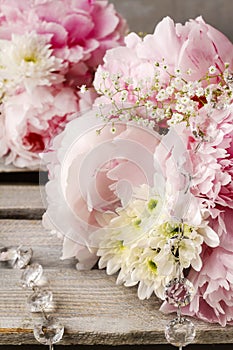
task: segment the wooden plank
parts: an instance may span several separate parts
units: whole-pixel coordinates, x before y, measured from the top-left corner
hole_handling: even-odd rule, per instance
[[[65,327],[66,333],[62,344],[66,345],[73,344],[83,344],[87,345],[100,344],[116,345],[131,344],[159,344],[166,343],[164,336],[164,327],[173,316],[165,316],[158,311],[160,302],[154,297],[146,301],[138,301],[135,288],[128,288],[116,286],[114,276],[107,277],[104,271],[95,270],[87,272],[79,272],[69,268],[53,269],[48,268],[44,271],[50,282],[50,286],[54,293],[57,309],[54,314]],[[16,344],[20,342],[32,344],[37,342],[33,339],[32,332],[33,323],[37,320],[38,316],[31,317],[26,308],[26,299],[29,293],[17,286],[20,271],[9,270],[0,272],[1,281],[5,281],[0,292],[0,344]],[[197,331],[196,343],[230,343],[233,339],[232,328],[228,327],[219,330],[218,326],[194,321]]]
[[[131,31],[139,32],[152,33],[156,24],[165,16],[169,16],[174,19],[174,21],[183,23],[191,18],[193,19],[200,15],[202,15],[205,21],[220,30],[232,40],[233,38],[232,15],[233,5],[231,0],[178,0],[121,0],[110,0],[110,2],[114,3],[115,7],[127,20]]]
[[[40,219],[45,210],[46,206],[45,191],[44,186],[32,185],[0,185],[0,218],[8,218],[31,219]]]
[[[0,220],[0,234],[1,245],[22,245],[28,247],[32,247],[34,251],[34,260],[42,264],[44,268],[44,273],[50,282],[50,286],[53,292],[57,307],[54,314],[65,327],[65,335],[61,344],[67,345],[74,344],[92,345],[97,344],[117,345],[132,344],[161,344],[166,343],[164,336],[164,328],[167,323],[175,315],[164,315],[158,311],[160,303],[155,297],[145,301],[141,301],[137,298],[136,287],[128,288],[115,285],[115,276],[107,276],[104,271],[95,270],[89,271],[76,271],[74,261],[61,262],[59,258],[61,247],[60,241],[54,236],[49,236],[42,227],[40,221],[20,220]],[[3,266],[0,270],[1,287],[0,292],[0,344],[36,344],[32,333],[33,323],[38,321],[38,315],[32,315],[27,311],[26,302],[29,292],[21,288],[19,283],[21,272]],[[221,328],[217,325],[213,325],[194,320],[197,331],[195,342],[200,344],[217,343],[233,343],[233,327]]]
[[[33,257],[32,262],[37,262],[43,265],[45,268],[50,267],[57,267],[70,266],[74,267],[75,265],[74,260],[70,260],[62,261],[60,259],[62,247],[62,243],[60,239],[55,235],[50,234],[50,232],[44,229],[40,220],[0,220],[0,247],[9,246],[13,246],[17,247],[20,246],[33,249]]]

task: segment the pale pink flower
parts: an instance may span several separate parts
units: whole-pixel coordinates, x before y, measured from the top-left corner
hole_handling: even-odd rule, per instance
[[[190,158],[193,165],[193,171],[192,190],[195,195],[206,199],[208,206],[213,208],[218,205],[233,207],[232,194],[232,155],[228,152],[231,150],[233,125],[233,108],[231,104],[229,107],[223,110],[213,110],[212,114],[209,116],[205,108],[201,109],[199,115],[193,119],[194,124],[198,126],[206,135],[206,140],[199,141],[195,140],[190,134],[187,144],[187,149],[189,149]]]
[[[63,258],[68,258],[74,256],[79,260],[78,268],[90,268],[97,260],[94,247],[90,247],[90,235],[106,222],[108,214],[114,213],[115,208],[121,206],[120,199],[129,200],[131,196],[132,187],[145,183],[152,187],[154,170],[153,163],[153,155],[155,148],[159,142],[159,137],[142,127],[120,123],[115,125],[115,132],[111,133],[111,127],[105,125],[96,118],[94,109],[82,117],[76,119],[69,123],[63,133],[55,137],[52,148],[43,157],[47,164],[49,170],[50,180],[46,187],[48,207],[43,219],[44,225],[51,230],[55,230],[64,237],[63,252]],[[99,135],[95,132],[101,128],[102,130]]]
[[[121,47],[114,49],[108,51],[104,58],[104,65],[99,67],[95,76],[94,84],[97,90],[103,86],[103,76],[106,72],[109,76],[104,79],[106,87],[111,89],[112,83],[111,84],[112,76],[119,74],[119,78],[120,87],[125,87],[125,81],[129,80],[129,94],[130,92],[130,87],[143,86],[141,91],[145,92],[149,90],[153,81],[154,75],[159,72],[159,81],[161,86],[169,81],[169,75],[164,71],[164,65],[167,71],[172,75],[178,68],[180,71],[180,77],[192,81],[200,79],[207,73],[210,66],[215,65],[219,72],[223,72],[225,68],[225,62],[228,62],[231,68],[233,68],[233,50],[232,43],[220,32],[211,26],[205,23],[203,19],[199,17],[195,20],[191,20],[183,25],[179,24],[175,24],[171,18],[166,17],[157,25],[153,34],[148,34],[142,39],[138,37],[135,33],[130,33],[125,39],[126,47]],[[159,67],[155,66],[155,62],[159,64]],[[118,94],[115,99],[119,99]],[[143,80],[144,84],[140,84]]]
[[[140,58],[156,62],[164,62],[168,67],[168,72],[173,73],[176,68],[179,68],[182,76],[189,80],[197,80],[205,75],[210,66],[214,65],[221,71],[225,70],[224,63],[228,62],[232,68],[233,63],[232,44],[222,33],[205,22],[202,17],[198,17],[194,20],[190,20],[183,25],[179,23],[175,25],[171,18],[165,17],[156,27],[154,33],[146,36],[142,44],[138,45],[137,52]],[[190,70],[190,74],[186,73]]]
[[[119,76],[119,88],[126,88],[126,81],[128,84],[128,99],[130,103],[135,102],[135,97],[131,93],[132,88],[139,86],[141,81],[149,81],[144,88],[145,92],[152,84],[154,75],[156,70],[154,65],[149,60],[139,57],[137,51],[138,45],[141,43],[142,39],[138,37],[135,33],[130,33],[125,39],[126,47],[123,46],[116,48],[107,51],[104,57],[104,65],[98,67],[97,71],[95,75],[94,86],[97,91],[104,87],[110,90],[110,91],[114,91],[114,87],[111,80],[114,80],[114,76]],[[120,99],[119,94],[116,94],[116,100]]]
[[[49,145],[54,136],[61,132],[67,122],[73,118],[73,114],[77,111],[77,103],[74,91],[70,88],[61,86],[60,89],[51,87],[39,87],[34,89],[33,95],[29,94],[25,91],[9,98],[5,104],[2,112],[4,120],[4,135],[2,135],[2,140],[5,144],[2,154],[5,154],[5,160],[6,164],[12,163],[18,167],[22,167],[37,168],[41,161],[39,154],[45,150]]]

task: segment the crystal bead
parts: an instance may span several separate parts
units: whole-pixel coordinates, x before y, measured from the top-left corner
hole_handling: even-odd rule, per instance
[[[176,318],[169,322],[165,329],[165,336],[168,342],[173,345],[179,347],[185,346],[193,342],[195,335],[196,334],[194,325],[191,321],[184,317],[178,317],[180,318]]]
[[[53,296],[52,291],[49,290],[44,288],[37,288],[28,298],[27,303],[31,312],[41,312],[42,310],[46,311],[46,309],[51,308],[52,304]]]
[[[33,253],[32,249],[25,250],[19,249],[17,249],[17,255],[13,261],[12,263],[12,267],[18,269],[22,269],[28,265],[31,259]]]
[[[48,316],[46,320],[45,320],[41,323],[34,326],[34,336],[36,340],[42,344],[47,345],[49,345],[54,344],[58,342],[62,339],[64,332],[64,326],[63,326],[57,322],[58,321],[52,318],[53,317]]]
[[[36,263],[34,264],[28,265],[24,271],[21,277],[21,280],[23,287],[31,287],[35,286],[42,276],[43,272],[43,268],[40,264]]]
[[[193,298],[195,294],[195,290],[193,285],[190,281],[185,278],[174,278],[166,285],[165,290],[165,296],[166,300],[168,303],[177,307],[181,307],[185,306],[189,304]]]
[[[10,261],[16,259],[17,255],[17,250],[16,248],[12,248],[2,247],[4,248],[0,248],[0,261],[3,262]]]

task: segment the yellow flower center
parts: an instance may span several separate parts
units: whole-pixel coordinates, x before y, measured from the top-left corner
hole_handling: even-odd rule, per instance
[[[157,265],[153,262],[155,261],[149,260],[148,261],[148,266],[153,273],[157,274]]]

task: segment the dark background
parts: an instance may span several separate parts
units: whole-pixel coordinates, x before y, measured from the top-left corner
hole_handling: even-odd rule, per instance
[[[139,32],[152,33],[157,23],[165,16],[169,16],[176,22],[184,23],[190,19],[195,19],[196,17],[201,15],[205,21],[215,27],[226,35],[232,42],[233,38],[233,27],[232,23],[233,5],[233,0],[109,0],[109,2],[113,3],[118,11],[127,19],[131,31]]]

